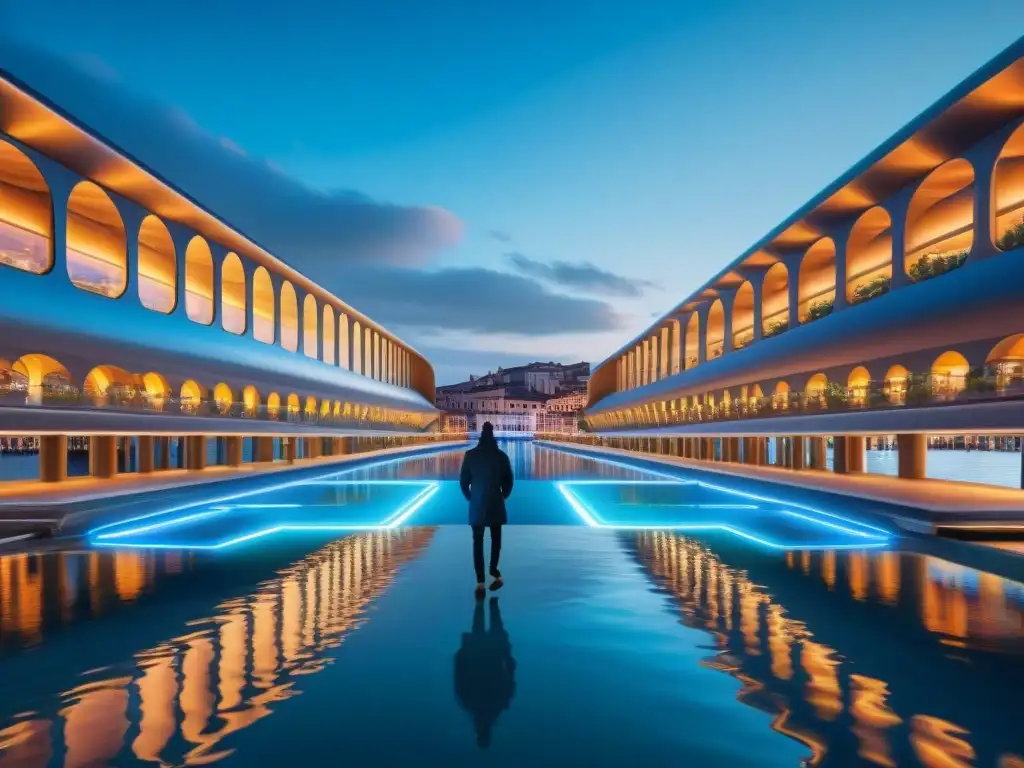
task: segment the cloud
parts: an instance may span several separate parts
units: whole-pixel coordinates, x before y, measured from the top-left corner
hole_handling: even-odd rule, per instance
[[[5,53],[2,67],[146,165],[283,260],[303,268],[310,263],[372,263],[420,265],[430,262],[438,251],[454,246],[462,239],[463,225],[453,214],[436,207],[398,205],[379,202],[350,190],[324,191],[308,187],[265,160],[253,157],[233,140],[206,132],[184,110],[156,102],[127,89],[110,66],[89,53],[65,58],[12,41],[0,40]]]
[[[358,297],[358,308],[384,325],[416,328],[420,337],[426,329],[459,331],[484,334],[497,333],[531,336],[590,333],[623,328],[625,321],[607,302],[590,299],[565,296],[550,291],[532,278],[481,268],[446,268],[432,271],[382,267],[351,268],[343,274],[313,275],[328,285],[335,284],[345,287],[347,295]]]
[[[487,235],[494,240],[507,244],[513,242],[513,238],[507,233],[498,229],[491,229],[487,231]]]
[[[559,286],[597,294],[627,298],[638,298],[647,290],[658,286],[649,281],[624,277],[602,269],[588,262],[572,263],[557,260],[547,263],[532,259],[519,252],[510,252],[505,255],[515,268],[525,274]]]

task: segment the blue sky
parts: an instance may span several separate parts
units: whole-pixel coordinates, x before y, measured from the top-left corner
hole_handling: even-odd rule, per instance
[[[92,4],[58,2],[6,4],[0,22],[9,40],[0,62],[269,247],[408,340],[434,360],[441,383],[528,359],[603,359],[1017,36],[1020,0],[860,0],[855,3],[654,0],[475,3],[460,0],[258,4],[228,0],[158,4],[113,0]]]

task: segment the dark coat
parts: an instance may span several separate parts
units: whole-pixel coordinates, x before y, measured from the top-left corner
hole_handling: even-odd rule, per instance
[[[466,452],[461,469],[460,482],[462,493],[469,502],[469,524],[475,526],[503,525],[507,523],[507,514],[505,502],[513,490],[513,474],[508,456],[499,449],[496,442],[481,440],[478,446]]]

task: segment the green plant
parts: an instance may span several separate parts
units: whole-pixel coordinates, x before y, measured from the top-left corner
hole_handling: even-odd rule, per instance
[[[1013,225],[997,239],[996,244],[999,249],[1003,251],[1007,251],[1015,249],[1024,245],[1024,216],[1017,223]]]
[[[889,292],[891,285],[891,278],[887,277],[879,277],[857,286],[854,290],[851,303],[856,304],[885,294]]]
[[[909,275],[913,281],[918,282],[936,277],[959,267],[963,264],[967,257],[968,251],[964,250],[946,253],[930,253],[923,256],[910,268]]]
[[[811,304],[807,312],[805,320],[807,322],[816,320],[826,316],[832,313],[834,306],[834,299],[828,299],[815,302]]]
[[[878,408],[885,407],[891,404],[889,398],[883,391],[873,389],[869,391],[867,398],[867,408]]]
[[[740,337],[734,339],[734,349],[738,350],[743,348],[750,344],[753,340],[753,333],[747,333]]]
[[[967,376],[965,384],[965,391],[976,393],[987,393],[996,391],[996,383],[983,367],[977,367],[970,370]]]
[[[824,399],[829,410],[845,410],[849,402],[849,393],[846,387],[837,382],[829,382],[824,392]]]
[[[922,405],[932,400],[932,388],[926,377],[918,374],[912,374],[908,377],[905,395],[905,401],[907,405]]]
[[[769,338],[778,335],[788,330],[789,326],[788,321],[782,320],[784,321],[775,321],[769,324],[763,331],[763,338]]]

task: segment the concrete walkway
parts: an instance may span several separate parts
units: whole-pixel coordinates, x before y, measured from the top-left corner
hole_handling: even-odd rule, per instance
[[[1024,490],[953,481],[924,479],[910,480],[875,474],[836,474],[830,471],[808,469],[796,470],[786,468],[706,461],[613,448],[566,443],[537,441],[555,448],[566,448],[609,458],[636,458],[682,468],[726,476],[746,478],[784,486],[816,491],[923,511],[924,516],[903,516],[881,510],[903,528],[920,532],[934,532],[937,527],[958,527],[981,528],[985,526],[1024,525]]]

